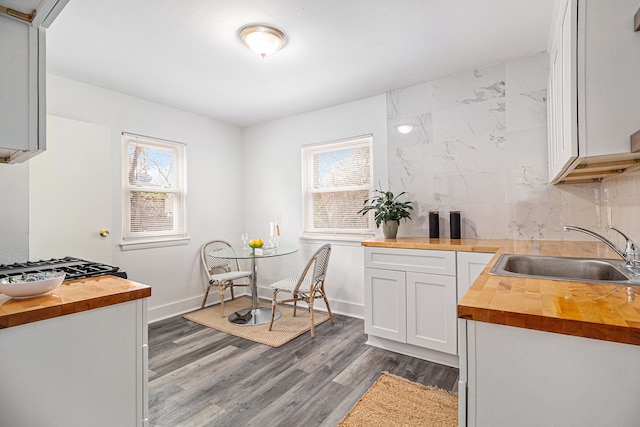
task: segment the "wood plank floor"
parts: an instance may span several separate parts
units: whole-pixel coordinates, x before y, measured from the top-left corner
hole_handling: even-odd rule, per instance
[[[178,316],[149,325],[149,408],[151,425],[157,427],[211,426],[335,426],[379,376],[384,370],[425,385],[434,385],[457,393],[457,369],[386,351],[366,345],[362,320],[338,315],[333,325],[328,321],[316,328],[316,338],[311,338],[308,332],[279,348],[274,348],[223,333],[186,320]]]

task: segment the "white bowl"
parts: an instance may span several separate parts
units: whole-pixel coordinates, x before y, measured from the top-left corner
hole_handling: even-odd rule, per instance
[[[48,272],[46,273],[38,273],[23,275],[18,275],[0,279],[0,293],[16,298],[26,298],[44,295],[59,287],[65,277],[65,273],[61,272]]]

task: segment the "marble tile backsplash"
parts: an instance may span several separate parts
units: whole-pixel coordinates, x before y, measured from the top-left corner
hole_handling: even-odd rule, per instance
[[[388,171],[390,188],[395,192],[407,191],[407,200],[415,201],[413,220],[401,224],[399,236],[428,236],[428,211],[440,211],[440,236],[449,237],[449,212],[456,209],[462,212],[462,237],[569,240],[588,240],[589,236],[563,232],[562,226],[566,224],[578,225],[608,235],[615,243],[620,240],[608,231],[609,224],[614,224],[640,241],[640,202],[640,173],[601,183],[565,185],[548,185],[548,176],[546,110],[546,92],[548,72],[548,57],[546,52],[512,60],[490,67],[469,71],[387,93],[388,151]],[[409,123],[414,128],[409,134],[399,134],[397,126]]]

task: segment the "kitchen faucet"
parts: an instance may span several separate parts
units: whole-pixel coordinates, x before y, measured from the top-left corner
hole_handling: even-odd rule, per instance
[[[640,274],[640,247],[624,233],[615,227],[610,225],[610,228],[622,235],[626,242],[624,251],[618,248],[608,239],[596,233],[586,229],[574,226],[564,226],[564,231],[578,231],[600,240],[616,252],[626,263],[626,267],[635,274]]]

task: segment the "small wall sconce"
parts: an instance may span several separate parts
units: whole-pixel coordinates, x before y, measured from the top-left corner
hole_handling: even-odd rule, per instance
[[[413,129],[413,126],[411,125],[400,125],[398,126],[397,127],[397,131],[402,134],[406,134],[410,133]]]

